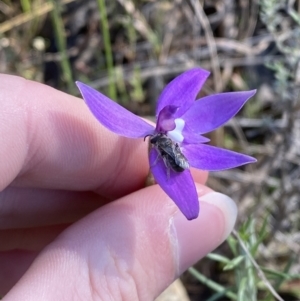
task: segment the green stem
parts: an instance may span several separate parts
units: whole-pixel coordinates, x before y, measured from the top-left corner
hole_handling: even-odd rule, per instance
[[[116,100],[116,88],[114,76],[113,59],[111,45],[109,29],[107,15],[105,3],[105,0],[97,0],[98,4],[100,17],[101,21],[101,27],[104,45],[106,62],[106,66],[108,71],[109,80],[108,93],[110,98],[114,100]]]
[[[21,0],[21,5],[23,12],[30,12],[31,10],[31,5],[30,0]]]
[[[57,0],[50,0],[53,6],[51,13],[52,20],[54,28],[58,49],[60,53],[61,57],[61,66],[63,74],[64,79],[67,84],[69,92],[72,92],[74,89],[74,85],[72,77],[72,73],[70,64],[67,53],[67,47],[65,30],[64,26],[60,12],[60,9],[59,4]]]
[[[206,277],[195,269],[195,268],[192,267],[187,270],[194,276],[194,277],[202,283],[204,284],[211,289],[219,293],[222,293],[227,297],[233,300],[237,300],[237,296],[236,294],[232,292],[227,290],[226,288],[215,282]]]

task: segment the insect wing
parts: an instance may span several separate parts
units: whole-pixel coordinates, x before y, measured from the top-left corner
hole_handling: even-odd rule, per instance
[[[180,148],[178,144],[174,143],[171,139],[165,136],[161,136],[157,141],[157,146],[163,157],[163,153],[165,153],[165,161],[169,161],[169,167],[176,171],[182,171],[189,168],[189,164],[187,160],[183,154],[182,153]]]
[[[180,148],[178,144],[173,142],[170,138],[163,134],[158,134],[153,136],[150,140],[150,141],[156,148],[160,155],[163,159],[165,163],[166,166],[177,172],[181,172],[189,168],[189,164],[187,160],[183,154],[182,153]]]
[[[182,153],[178,154],[177,154],[175,158],[175,163],[183,169],[189,169],[189,167],[190,167],[188,162],[187,160]]]
[[[175,155],[174,157],[175,163],[179,166],[184,169],[188,169],[190,167],[188,161],[184,155],[182,153],[180,148],[176,143],[175,148],[174,155]]]
[[[155,141],[155,144],[158,149],[160,152],[161,153],[165,153],[167,154],[175,160],[176,158],[176,153],[178,152],[178,148],[180,153],[180,149],[179,148],[171,139],[164,135],[160,135]],[[177,146],[177,150],[176,148]]]

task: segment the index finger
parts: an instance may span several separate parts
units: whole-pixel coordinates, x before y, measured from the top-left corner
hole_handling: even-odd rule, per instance
[[[98,123],[82,100],[44,85],[13,76],[0,75],[0,102],[1,106],[0,117],[0,136],[2,140],[0,147],[0,189],[2,190],[12,182],[17,186],[77,190],[99,190],[108,197],[118,197],[143,187],[149,168],[147,152],[147,144],[141,139],[130,139],[121,137],[111,132]]]

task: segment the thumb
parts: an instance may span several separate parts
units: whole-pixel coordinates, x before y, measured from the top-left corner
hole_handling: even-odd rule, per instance
[[[180,213],[169,198],[155,185],[136,192],[97,210],[72,226],[65,231],[41,253],[26,273],[3,300],[126,300],[152,300],[157,296],[176,278],[190,266],[214,249],[229,235],[235,223],[237,211],[234,202],[227,196],[213,192],[204,186],[197,185],[198,192],[201,200],[199,217],[192,221],[187,221],[184,216]]]

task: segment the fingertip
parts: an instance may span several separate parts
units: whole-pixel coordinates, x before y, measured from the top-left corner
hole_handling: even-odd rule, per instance
[[[221,240],[222,243],[229,236],[233,229],[237,218],[238,209],[236,203],[229,197],[227,195],[216,192],[215,193],[214,191],[207,194],[200,198],[200,202],[204,202],[212,205],[216,207],[221,211],[224,216],[224,220],[225,224],[224,231]]]
[[[189,221],[179,212],[176,213],[173,219],[173,230],[175,249],[177,248],[178,274],[179,275],[202,258],[221,244],[227,237],[233,229],[236,220],[237,212],[237,208],[232,199],[225,195],[214,192],[210,192],[200,197],[200,212],[197,219]]]
[[[177,277],[186,269],[215,248],[222,242],[233,226],[233,222],[228,221],[236,218],[236,212],[231,199],[218,193],[208,193],[209,189],[199,184],[197,188],[201,201],[199,218],[189,222],[176,207],[170,198],[156,185],[148,187],[126,196],[97,210],[66,230],[51,244],[43,251],[24,276],[9,294],[11,300],[15,300],[27,293],[31,300],[38,300],[46,294],[52,300],[65,299],[72,295],[75,290],[80,293],[80,299],[86,299],[90,296],[91,288],[94,295],[99,295],[106,299],[116,299],[121,294],[125,300],[131,300],[133,296],[139,296],[143,299],[152,300],[159,294]]]

